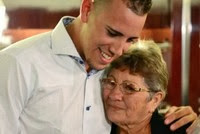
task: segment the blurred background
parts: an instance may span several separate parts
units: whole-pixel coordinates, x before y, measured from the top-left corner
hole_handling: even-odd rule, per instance
[[[198,114],[200,113],[200,0],[153,0],[153,6],[149,14],[143,31],[140,38],[153,39],[159,44],[162,49],[163,55],[167,63],[170,76],[167,99],[166,100],[172,105],[191,105]],[[71,16],[78,16],[79,12],[79,7],[81,0],[7,0],[0,0],[0,49],[2,49],[17,41],[39,33],[48,31],[54,28],[57,23],[62,16],[70,15]]]

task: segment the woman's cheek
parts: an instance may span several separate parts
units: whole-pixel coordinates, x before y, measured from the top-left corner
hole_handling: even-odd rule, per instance
[[[103,95],[104,101],[107,100],[108,96],[109,98],[110,90],[104,89],[103,89]]]

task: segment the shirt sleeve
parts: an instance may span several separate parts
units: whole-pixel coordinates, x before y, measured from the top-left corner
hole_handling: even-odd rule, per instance
[[[0,53],[0,58],[0,133],[3,134],[13,134],[18,133],[19,129],[19,118],[25,104],[25,100],[27,99],[27,86],[23,72],[23,70],[19,63],[17,61],[15,57],[5,54]]]

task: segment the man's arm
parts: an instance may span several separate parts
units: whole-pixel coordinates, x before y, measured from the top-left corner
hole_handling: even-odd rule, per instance
[[[25,102],[24,100],[28,99],[27,98],[27,89],[24,76],[22,72],[23,72],[23,70],[15,58],[10,55],[4,54],[2,51],[0,54],[0,133],[3,134],[13,134],[18,133],[19,125],[19,118],[24,106]]]
[[[193,122],[191,126],[188,128],[187,128],[186,132],[187,130],[187,134],[196,134],[200,133],[200,114],[197,119]]]
[[[197,115],[193,110],[191,106],[179,106],[181,107],[172,106],[165,115],[165,124],[167,124],[167,125],[171,123],[170,129],[174,131],[175,130],[187,124],[187,123],[194,122],[195,119],[197,119]],[[175,123],[172,123],[173,121]]]

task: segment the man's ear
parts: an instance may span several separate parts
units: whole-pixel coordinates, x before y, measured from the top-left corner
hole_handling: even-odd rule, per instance
[[[88,17],[91,10],[93,4],[93,0],[82,0],[82,3],[80,9],[80,15],[81,19],[83,22],[87,22],[88,21]]]

